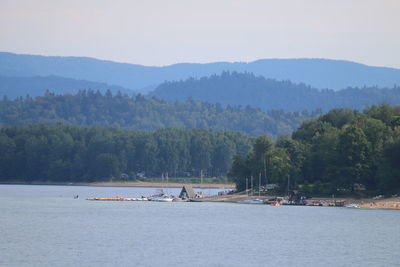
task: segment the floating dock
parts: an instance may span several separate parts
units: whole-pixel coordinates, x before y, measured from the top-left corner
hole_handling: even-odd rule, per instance
[[[122,198],[118,197],[116,198],[88,198],[85,200],[98,201],[148,201],[148,198]]]

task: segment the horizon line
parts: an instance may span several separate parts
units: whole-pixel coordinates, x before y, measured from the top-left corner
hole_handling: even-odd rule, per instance
[[[242,64],[250,64],[258,61],[267,60],[315,60],[338,61],[347,62],[351,63],[358,64],[370,67],[375,67],[393,69],[400,70],[400,68],[396,67],[392,67],[377,65],[371,65],[364,63],[352,60],[344,59],[326,58],[318,57],[291,57],[261,58],[253,60],[247,61],[231,61],[227,60],[202,62],[192,62],[188,61],[184,62],[178,62],[169,64],[161,65],[147,65],[129,62],[119,61],[111,59],[107,59],[103,58],[86,56],[65,56],[57,55],[25,53],[21,53],[6,51],[0,51],[0,53],[5,53],[24,56],[30,56],[64,58],[82,58],[115,63],[133,65],[147,67],[156,67],[160,68],[172,66],[182,64],[197,64],[201,65],[210,64],[226,63],[235,64],[235,63]]]

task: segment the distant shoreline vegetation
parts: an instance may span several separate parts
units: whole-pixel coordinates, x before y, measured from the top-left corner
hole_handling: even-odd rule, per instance
[[[65,182],[85,182],[117,180],[124,181],[144,180],[148,177],[160,177],[164,174],[171,177],[194,176],[199,177],[202,172],[206,177],[216,177],[225,176],[231,167],[232,157],[236,154],[244,155],[248,153],[252,143],[252,138],[237,132],[203,130],[199,129],[162,129],[152,132],[148,132],[133,130],[126,130],[116,127],[89,127],[58,124],[54,125],[37,124],[24,126],[0,126],[0,182],[17,181],[30,182],[34,181]]]
[[[385,104],[368,108],[362,113],[349,109],[334,109],[316,119],[305,121],[290,137],[286,136],[281,137],[274,143],[269,137],[264,135],[257,138],[250,153],[246,156],[235,156],[232,168],[229,175],[237,185],[238,190],[246,190],[246,181],[253,177],[254,187],[258,188],[260,180],[262,185],[269,183],[278,185],[277,192],[286,192],[287,188],[299,190],[308,194],[329,196],[334,195],[360,193],[374,195],[378,193],[383,194],[400,194],[400,106],[390,106]]]
[[[315,119],[307,120],[290,136],[280,136],[275,143],[267,134],[254,138],[238,132],[191,129],[161,129],[151,132],[132,130],[125,130],[118,127],[93,127],[58,124],[52,125],[38,124],[22,126],[0,126],[0,180],[71,182],[85,182],[117,180],[128,181],[160,176],[167,173],[171,177],[198,176],[202,173],[207,177],[223,177],[227,175],[236,185],[239,191],[246,189],[246,179],[253,177],[254,187],[258,187],[258,180],[263,187],[266,183],[279,185],[275,192],[285,192],[289,183],[290,188],[317,195],[347,194],[362,190],[367,194],[400,194],[400,166],[398,162],[400,155],[400,106],[383,105],[369,107],[363,113],[349,109],[335,109]]]

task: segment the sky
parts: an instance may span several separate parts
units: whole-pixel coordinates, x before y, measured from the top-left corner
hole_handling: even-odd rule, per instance
[[[400,68],[400,0],[394,0],[0,0],[0,51],[24,54],[35,54],[53,56],[83,56],[129,63],[153,66],[161,66],[184,62],[206,63],[219,61],[246,62],[267,58],[324,58],[349,60],[370,65]]]

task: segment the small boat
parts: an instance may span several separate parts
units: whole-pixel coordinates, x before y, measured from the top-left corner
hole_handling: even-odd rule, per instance
[[[149,201],[164,202],[172,202],[173,200],[173,198],[164,193],[165,192],[161,189],[159,192],[147,198]]]
[[[85,200],[100,201],[138,201],[138,199],[136,198],[127,198],[118,197],[114,198],[88,198]]]
[[[173,200],[173,198],[165,195],[164,196],[152,198],[151,201],[162,202],[172,202]]]
[[[349,208],[359,208],[359,206],[355,204],[347,204],[345,205],[344,206],[344,207]]]
[[[281,204],[277,201],[275,202],[270,203],[270,206],[281,206]]]
[[[237,203],[244,204],[264,204],[264,201],[260,199],[245,199],[247,200],[240,201]]]
[[[172,196],[168,196],[168,190],[166,194],[163,189],[160,189],[158,193],[149,197],[148,198],[149,201],[164,202],[171,202],[173,201],[173,197]],[[166,186],[164,187],[168,188],[168,174],[167,172],[165,176],[166,180]],[[162,180],[162,183],[164,183],[164,172],[161,176]]]

